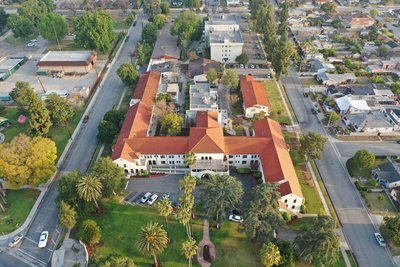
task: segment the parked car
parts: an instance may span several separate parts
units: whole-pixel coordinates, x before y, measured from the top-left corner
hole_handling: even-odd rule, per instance
[[[83,123],[87,123],[89,119],[89,115],[85,115],[83,121]]]
[[[251,63],[250,68],[254,69],[256,67],[252,64]]]
[[[304,92],[303,95],[304,97],[308,97],[308,93]]]
[[[315,108],[311,108],[311,112],[316,115],[318,113],[316,109],[315,111]]]
[[[152,194],[153,193],[148,192],[141,198],[140,202],[144,204],[145,203],[146,203],[148,199],[149,199]]]
[[[129,40],[129,36],[128,34],[125,38],[125,42],[128,42]]]
[[[170,198],[170,194],[169,193],[165,193],[162,197],[164,199],[169,199]]]
[[[31,42],[27,44],[26,43],[26,47],[34,47],[35,45],[36,44]]]
[[[234,222],[241,223],[243,222],[243,218],[241,216],[232,214],[230,215],[229,216],[229,220]]]
[[[14,236],[12,240],[9,243],[9,247],[13,247],[17,245],[23,238],[23,235],[21,234],[17,234],[19,235]]]
[[[242,64],[240,64],[240,68],[243,69],[244,67],[244,65]]]
[[[32,43],[35,43],[39,41],[37,39],[33,39],[29,41]]]
[[[383,238],[380,233],[374,233],[374,235],[379,245],[379,246],[384,247],[386,247],[386,244]]]
[[[148,206],[149,205],[153,205],[156,201],[158,199],[158,195],[157,194],[153,194],[147,201]]]
[[[48,231],[42,231],[40,235],[39,241],[38,243],[38,247],[41,248],[45,248],[47,244],[48,239],[48,235],[49,235]]]
[[[396,143],[399,144],[400,144],[400,140],[397,140]]]
[[[139,70],[140,68],[140,66],[138,65],[136,65],[136,70]]]

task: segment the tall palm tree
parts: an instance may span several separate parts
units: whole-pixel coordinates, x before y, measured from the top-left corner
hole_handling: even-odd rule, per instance
[[[192,193],[185,193],[179,197],[180,208],[178,209],[177,213],[177,217],[180,223],[182,223],[186,228],[188,236],[190,239],[192,235],[191,230],[191,219],[193,210],[194,202],[194,197]]]
[[[191,152],[190,152],[185,155],[185,164],[189,166],[189,168],[193,166],[196,162],[196,157],[195,153]]]
[[[183,179],[179,180],[179,186],[182,191],[184,191],[184,193],[192,193],[196,186],[197,181],[195,177],[189,175],[185,175]]]
[[[156,204],[155,206],[158,211],[160,215],[164,217],[166,221],[167,228],[168,230],[168,216],[173,212],[173,208],[171,202],[168,198],[163,198],[162,200],[157,203]]]
[[[141,253],[146,255],[153,256],[153,262],[156,267],[158,267],[157,255],[162,253],[167,246],[168,242],[167,232],[160,226],[159,227],[158,223],[149,222],[144,226],[142,226],[140,231],[137,237],[136,245],[138,249]]]
[[[195,240],[191,238],[189,238],[182,243],[181,250],[182,254],[189,260],[189,267],[193,266],[192,265],[192,259],[197,253],[198,247]]]
[[[101,197],[103,186],[99,177],[91,175],[84,175],[79,179],[77,184],[76,186],[79,197],[88,202],[89,202],[93,201],[95,204],[98,209],[98,205],[97,200]]]

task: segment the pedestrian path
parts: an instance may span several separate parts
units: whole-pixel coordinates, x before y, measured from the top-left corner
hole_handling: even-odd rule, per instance
[[[215,260],[216,256],[215,245],[210,241],[209,234],[209,223],[207,219],[204,220],[203,229],[203,238],[201,242],[198,245],[197,259],[199,263],[200,263],[202,267],[207,267],[211,266],[211,262],[213,262]],[[204,247],[207,245],[209,248],[209,252],[211,260],[212,261],[210,262],[204,259]]]

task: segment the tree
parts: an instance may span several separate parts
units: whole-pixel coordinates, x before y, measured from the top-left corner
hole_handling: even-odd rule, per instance
[[[157,26],[158,29],[162,29],[167,22],[167,15],[163,14],[158,14],[153,17],[153,24]]]
[[[161,254],[167,246],[168,242],[167,232],[160,226],[156,223],[148,222],[147,225],[141,227],[140,232],[137,237],[136,245],[138,249],[141,253],[149,256],[153,256],[153,263],[155,267],[158,267],[157,255]]]
[[[192,258],[197,254],[198,246],[195,244],[197,243],[195,239],[189,238],[182,243],[181,247],[181,251],[184,256],[189,260],[189,267],[193,266],[192,265]]]
[[[299,252],[299,256],[303,258],[306,262],[310,263],[314,262],[314,263],[318,262],[317,266],[318,265],[327,265],[334,266],[334,264],[337,260],[340,249],[340,236],[336,232],[336,221],[329,216],[325,215],[318,215],[313,224],[309,227],[307,229],[304,234],[297,236],[294,241]]]
[[[235,89],[237,88],[239,84],[239,80],[238,75],[236,71],[232,69],[226,71],[222,78],[222,84],[228,88],[231,89]]]
[[[100,228],[94,220],[88,219],[82,222],[82,230],[81,239],[86,243],[90,245],[92,245],[96,244],[100,241],[101,237],[101,232]]]
[[[192,193],[196,186],[197,182],[197,178],[193,176],[189,175],[185,175],[184,178],[179,180],[179,187],[183,192],[188,194]]]
[[[20,81],[16,82],[15,86],[9,94],[12,99],[16,102],[20,109],[26,109],[33,101],[34,100],[32,99],[39,100],[34,90],[30,85],[29,83],[23,81]]]
[[[8,15],[4,10],[4,8],[0,8],[0,32],[4,31],[5,27],[6,29],[7,23]]]
[[[51,139],[40,137],[36,137],[32,138],[22,134],[20,134],[12,139],[10,143],[4,143],[0,145],[0,177],[3,177],[7,182],[16,187],[20,187],[24,185],[30,185],[35,186],[48,180],[53,175],[56,170],[55,163],[57,156],[55,143]]]
[[[329,2],[322,4],[320,8],[323,11],[327,14],[331,15],[335,13],[336,13],[336,4],[333,2]]]
[[[158,29],[156,25],[152,23],[148,23],[144,28],[142,32],[142,38],[143,42],[153,45],[155,42],[157,38],[157,33]]]
[[[203,189],[201,190],[203,198],[205,208],[214,216],[217,223],[217,228],[219,228],[221,218],[225,217],[227,211],[230,211],[238,207],[241,201],[243,194],[243,190],[241,182],[237,179],[231,176],[227,175],[213,175],[210,179],[206,181]]]
[[[28,37],[28,36],[37,34],[37,31],[31,21],[30,21],[26,18],[16,14],[12,14],[8,17],[7,21],[7,25],[12,31],[15,37],[19,38],[23,38]]]
[[[391,84],[391,89],[393,93],[399,95],[400,93],[400,82],[394,82],[392,83]]]
[[[341,118],[339,114],[338,114],[334,111],[330,112],[326,112],[325,115],[325,121],[328,125],[333,124],[339,121],[340,121]]]
[[[384,217],[384,226],[385,228],[388,232],[388,236],[393,240],[395,244],[400,244],[400,215],[398,215],[394,217],[387,217],[389,216]]]
[[[94,202],[97,208],[98,208],[98,204],[97,202],[100,198],[102,194],[103,185],[99,177],[94,175],[86,174],[87,175],[82,175],[78,180],[77,184],[76,185],[77,192],[80,198],[87,202]]]
[[[55,125],[64,125],[69,122],[75,114],[75,110],[68,100],[54,93],[51,93],[46,100],[46,106],[49,113],[50,118],[51,122]]]
[[[179,222],[185,226],[187,232],[188,238],[192,238],[192,232],[191,225],[190,220],[191,222],[193,208],[194,204],[194,197],[192,193],[183,193],[179,198],[179,207],[176,213],[176,216]]]
[[[171,113],[167,114],[161,118],[161,127],[160,131],[164,134],[168,135],[169,136],[175,136],[180,134],[182,125],[183,119],[181,116],[176,113]]]
[[[316,133],[312,131],[311,131],[306,134],[300,137],[301,151],[307,158],[307,161],[318,159],[322,159],[322,151],[323,151],[326,140],[326,138],[321,135]]]
[[[275,13],[274,8],[270,3],[266,5],[262,5],[257,11],[256,16],[256,23],[255,27],[256,32],[263,34],[263,39],[264,47],[269,49],[265,49],[266,57],[268,61],[272,62],[272,57],[275,53],[276,47],[278,46],[277,25],[275,17]]]
[[[143,46],[141,42],[138,42],[136,48],[136,58],[139,65],[144,65],[145,63],[145,55],[143,50]]]
[[[195,13],[191,11],[186,11],[182,12],[176,17],[170,30],[172,35],[178,35],[179,45],[183,48],[185,47],[188,41],[194,39],[199,30],[201,23],[200,17]]]
[[[84,48],[89,49],[97,50],[104,53],[110,50],[111,44],[115,39],[114,28],[113,21],[111,15],[105,11],[101,10],[97,10],[93,12],[87,12],[82,16],[76,17],[73,22],[75,37],[74,42],[79,46]]]
[[[276,245],[270,242],[268,243],[263,245],[260,250],[260,255],[262,264],[267,267],[272,267],[272,266],[280,264],[281,260],[281,257],[279,249]]]
[[[332,22],[332,26],[335,28],[344,28],[344,26],[341,20],[339,19],[334,19]]]
[[[295,267],[295,259],[296,261],[295,249],[292,242],[280,241],[277,244],[278,247],[280,252],[281,258],[280,266]]]
[[[193,10],[193,8],[200,8],[201,6],[201,0],[183,0],[184,5],[190,8],[190,10]]]
[[[379,46],[376,50],[379,56],[383,57],[387,57],[388,56],[388,52],[389,52],[387,47],[384,45],[380,45],[382,46]]]
[[[251,238],[261,243],[268,243],[274,238],[275,228],[284,223],[284,221],[280,212],[278,202],[280,198],[280,194],[278,191],[278,184],[260,184],[255,187],[252,192],[252,197],[244,217],[244,224],[247,235]]]
[[[106,112],[103,118],[103,120],[108,121],[112,123],[117,127],[120,128],[124,119],[124,115],[125,115],[123,111],[119,110],[111,110],[107,112]]]
[[[120,255],[117,253],[113,253],[95,263],[95,266],[102,267],[136,267],[136,266],[132,259],[128,257]]]
[[[185,164],[191,168],[196,162],[196,157],[195,153],[191,152],[187,152],[189,153],[186,153],[185,158]]]
[[[378,10],[376,9],[371,9],[369,12],[369,13],[372,18],[376,18],[379,14]]]
[[[157,102],[164,101],[169,104],[172,100],[172,95],[169,93],[160,93],[159,95],[158,93],[156,100]]]
[[[356,152],[353,158],[353,162],[357,165],[359,169],[369,169],[373,167],[375,163],[375,155],[371,152],[370,151],[365,149],[361,149]]]
[[[71,11],[74,18],[76,15],[76,13],[79,8],[80,8],[83,3],[83,1],[81,0],[65,0],[61,3],[60,7]]]
[[[125,21],[126,21],[127,24],[131,24],[135,21],[136,17],[136,13],[135,11],[131,11]]]
[[[59,208],[60,212],[59,217],[59,222],[62,227],[70,229],[74,227],[77,221],[77,213],[74,208],[70,206],[70,205],[63,201],[62,200],[59,204]]]
[[[77,206],[79,201],[79,197],[76,190],[76,186],[80,178],[80,174],[76,171],[72,172],[67,174],[63,176],[57,180],[57,191],[59,192],[58,199],[61,200],[66,203],[73,207]]]
[[[167,103],[165,99],[161,99],[157,101],[154,107],[153,115],[157,120],[162,118],[167,115],[174,112],[175,106],[173,103]]]
[[[160,5],[162,15],[163,14],[168,15],[170,11],[170,4],[167,2],[162,2]]]
[[[59,41],[63,40],[67,33],[67,24],[65,20],[61,15],[53,13],[51,13],[46,16],[41,18],[38,28],[41,35],[44,38],[51,41],[55,41],[59,42]]]
[[[117,73],[117,74],[122,81],[125,85],[126,86],[131,86],[135,85],[139,77],[138,71],[135,68],[133,64],[125,63],[118,68]]]
[[[143,2],[143,10],[145,14],[149,15],[149,17],[152,17],[160,13],[161,11],[160,0],[147,0]]]
[[[94,163],[92,168],[90,174],[100,179],[102,186],[102,196],[107,198],[121,193],[124,188],[126,182],[125,173],[124,169],[114,164],[110,157],[102,157]]]
[[[206,76],[208,81],[211,83],[214,83],[218,78],[217,72],[215,68],[210,68],[207,72]]]
[[[163,198],[162,200],[156,203],[155,207],[158,211],[160,215],[164,217],[166,221],[167,228],[168,230],[168,216],[173,212],[173,208],[170,200],[168,199],[170,198]]]
[[[28,110],[30,117],[29,124],[30,128],[30,132],[32,135],[39,136],[43,136],[47,134],[52,124],[50,118],[49,112],[46,107],[43,101],[42,101],[37,98],[33,98],[28,108]]]
[[[247,54],[243,53],[242,54],[236,57],[235,61],[239,64],[247,64],[249,62],[249,58]]]

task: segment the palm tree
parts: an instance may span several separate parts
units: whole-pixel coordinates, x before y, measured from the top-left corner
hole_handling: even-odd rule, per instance
[[[179,197],[179,200],[180,206],[177,211],[177,217],[178,221],[186,227],[188,238],[192,238],[191,227],[191,223],[190,225],[192,215],[192,211],[194,203],[194,198],[192,194],[189,194],[185,193]]]
[[[98,205],[97,200],[101,197],[102,193],[102,190],[103,186],[99,177],[91,175],[84,175],[79,179],[77,184],[76,186],[79,197],[88,202],[94,201],[93,202],[95,203],[96,207],[98,209]]]
[[[190,152],[185,155],[185,164],[189,166],[189,168],[193,166],[196,162],[196,157],[195,153],[191,152]]]
[[[231,176],[227,175],[216,175],[211,177],[211,179],[206,182],[205,186],[202,190],[202,196],[205,207],[210,213],[216,217],[217,227],[218,229],[220,226],[220,218],[225,216],[226,211],[235,209],[240,203],[243,195],[243,190],[241,182],[237,179]]]
[[[195,240],[191,238],[189,238],[182,243],[181,250],[182,254],[189,260],[189,267],[193,266],[192,265],[192,259],[197,253],[198,247]]]
[[[60,212],[59,217],[59,221],[60,225],[66,228],[70,229],[74,227],[76,223],[77,219],[77,213],[74,208],[70,206],[70,205],[63,201],[62,200],[59,204],[59,208]]]
[[[171,202],[168,198],[163,198],[162,200],[158,202],[155,206],[158,211],[160,215],[161,216],[165,217],[167,228],[168,230],[168,219],[167,217],[173,212],[173,208]]]
[[[167,232],[160,226],[159,227],[158,223],[149,222],[144,226],[142,226],[140,232],[137,237],[136,245],[138,249],[141,253],[146,255],[153,256],[153,262],[156,267],[158,267],[157,255],[162,253],[167,246],[168,242]]]
[[[195,177],[189,175],[185,175],[185,176],[183,179],[179,180],[179,186],[181,190],[185,193],[192,193],[196,186],[197,180]]]

